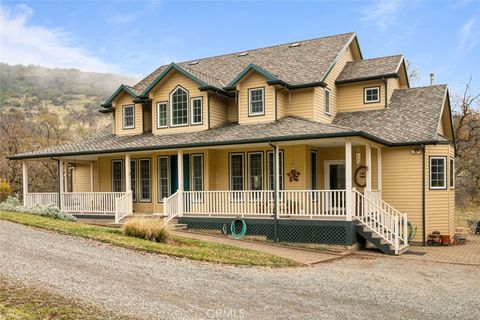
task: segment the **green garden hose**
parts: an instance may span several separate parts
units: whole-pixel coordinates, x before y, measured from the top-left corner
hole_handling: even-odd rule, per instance
[[[247,226],[244,220],[240,218],[237,217],[237,218],[233,220],[230,224],[230,229],[232,237],[232,238],[237,240],[243,238],[245,235],[247,230]],[[242,228],[240,232],[238,234],[236,231],[235,225],[237,221],[243,222],[242,223]],[[227,235],[228,235],[227,228],[227,224],[224,224],[223,227],[223,233]]]
[[[409,221],[408,224],[408,239],[409,241],[415,238],[417,230],[417,227],[413,228],[413,226]]]

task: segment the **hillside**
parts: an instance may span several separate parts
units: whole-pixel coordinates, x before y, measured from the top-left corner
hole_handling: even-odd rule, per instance
[[[73,110],[98,109],[100,104],[122,83],[127,84],[135,84],[136,78],[115,74],[84,72],[74,69],[53,69],[37,66],[9,65],[0,63],[0,110],[15,108],[20,108],[26,111],[33,111],[38,108],[44,106],[53,111],[61,112],[67,109]]]

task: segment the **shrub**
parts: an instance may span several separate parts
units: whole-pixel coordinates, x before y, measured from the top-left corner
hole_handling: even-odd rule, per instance
[[[5,201],[0,203],[0,210],[22,213],[42,216],[57,219],[69,221],[76,221],[77,219],[72,215],[68,213],[62,211],[58,208],[52,205],[48,205],[44,206],[37,205],[32,207],[24,207],[18,198],[9,196]]]
[[[161,242],[166,242],[169,237],[169,233],[167,225],[163,221],[155,219],[146,219],[134,218],[129,220],[124,224],[123,229],[125,235],[133,237],[140,238],[152,241]]]
[[[11,187],[7,180],[1,179],[0,180],[0,202],[6,200],[9,195],[10,197],[11,191],[12,193]]]

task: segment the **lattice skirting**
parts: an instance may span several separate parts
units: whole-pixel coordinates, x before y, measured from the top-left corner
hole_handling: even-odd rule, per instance
[[[280,242],[303,243],[330,244],[352,245],[357,242],[354,226],[352,222],[342,221],[296,220],[278,220],[278,238]],[[179,217],[179,223],[186,224],[188,229],[202,231],[211,231],[220,232],[226,223],[229,232],[230,228],[230,223],[234,220],[231,218],[194,217]],[[273,219],[252,219],[244,218],[247,225],[247,235],[252,236],[264,236],[270,240],[274,240],[274,235],[275,225]],[[235,227],[241,229],[240,224]]]

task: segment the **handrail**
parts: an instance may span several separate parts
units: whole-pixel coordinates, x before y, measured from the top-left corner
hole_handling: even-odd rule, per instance
[[[46,192],[42,193],[28,193],[26,194],[25,205],[27,207],[32,207],[38,205],[42,206],[51,205],[58,207],[59,205],[58,201],[59,197],[58,198],[58,193],[49,192]]]
[[[179,195],[179,191],[177,191],[171,195],[167,198],[164,198],[163,201],[164,215],[166,215],[164,222],[167,223],[177,216],[178,216],[179,212],[179,201],[178,199]]]
[[[115,223],[118,223],[127,216],[132,214],[133,212],[133,194],[131,190],[124,195],[115,199]]]
[[[393,211],[385,210],[379,201],[372,200],[372,198],[364,195],[356,190],[352,190],[353,197],[355,208],[354,217],[373,232],[395,248],[395,254],[398,254],[401,240],[406,246],[408,243],[408,232],[406,232],[407,216],[398,212],[398,210]]]

